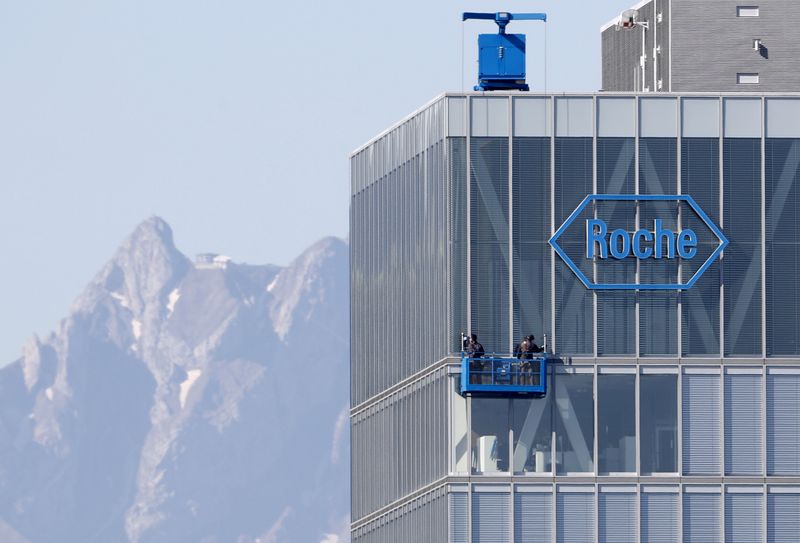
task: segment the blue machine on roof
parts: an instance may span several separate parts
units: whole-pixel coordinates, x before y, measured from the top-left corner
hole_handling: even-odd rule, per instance
[[[545,396],[547,389],[548,358],[545,353],[531,359],[521,359],[507,355],[499,355],[494,353],[475,358],[471,358],[467,353],[462,353],[460,393],[463,396],[490,396],[501,397],[524,396]]]
[[[525,34],[506,34],[506,26],[513,20],[538,20],[546,22],[547,16],[543,13],[510,13],[506,12],[488,13],[465,12],[462,16],[462,21],[471,20],[494,20],[499,29],[497,34],[480,34],[478,38],[479,56],[479,67],[478,84],[473,89],[477,91],[506,90],[529,90],[526,80],[525,58]]]

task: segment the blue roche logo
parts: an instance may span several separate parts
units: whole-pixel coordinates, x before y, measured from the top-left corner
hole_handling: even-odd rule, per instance
[[[692,287],[724,250],[729,241],[690,195],[618,195],[596,194],[586,197],[549,240],[550,245],[587,288],[595,290],[684,290]],[[635,215],[627,216],[618,207],[639,205],[640,224],[653,227],[633,230],[630,226]],[[641,260],[640,268],[651,281],[636,280],[635,268],[629,265],[632,259]],[[679,230],[670,228],[668,224],[679,224],[678,217],[688,226]],[[611,277],[612,281],[598,282],[597,277]],[[614,224],[614,220],[626,222],[627,226]],[[584,218],[583,228],[575,221]],[[582,244],[582,249],[579,254],[575,249]],[[602,218],[604,212],[609,213],[610,217]],[[659,213],[667,216],[656,218]]]

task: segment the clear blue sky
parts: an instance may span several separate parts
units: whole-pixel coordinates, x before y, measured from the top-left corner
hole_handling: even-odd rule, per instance
[[[23,341],[35,332],[45,336],[67,313],[70,304],[137,223],[151,215],[160,215],[172,225],[179,248],[189,255],[204,251],[221,252],[243,262],[283,264],[323,235],[347,236],[348,152],[439,93],[473,85],[476,33],[495,31],[492,22],[471,22],[464,26],[466,83],[461,81],[462,11],[546,11],[549,15],[549,90],[591,91],[600,85],[599,27],[633,2],[629,1],[455,2],[291,2],[182,0],[162,1],[87,0],[82,2],[38,1],[0,1],[0,249],[5,261],[0,270],[0,365],[18,357]],[[541,23],[518,23],[512,28],[528,34],[530,83],[541,90],[543,29]]]

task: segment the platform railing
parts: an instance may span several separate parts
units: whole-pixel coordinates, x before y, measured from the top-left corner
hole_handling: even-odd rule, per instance
[[[503,394],[545,394],[546,387],[547,356],[543,353],[524,354],[520,357],[507,353],[487,353],[479,357],[471,357],[469,353],[462,353],[462,364],[461,387],[462,394],[476,393]]]

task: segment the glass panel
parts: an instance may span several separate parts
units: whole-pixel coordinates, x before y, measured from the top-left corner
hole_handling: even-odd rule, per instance
[[[503,492],[472,492],[472,543],[493,543],[510,541],[510,494]]]
[[[636,493],[608,492],[600,492],[598,496],[598,511],[599,515],[598,524],[599,531],[597,540],[601,543],[638,543],[637,531],[638,526],[637,497]]]
[[[682,381],[682,427],[683,470],[685,475],[720,475],[720,376],[707,374],[685,374]]]
[[[679,494],[665,493],[643,493],[641,497],[641,543],[671,543],[679,540],[679,534],[680,530],[678,525],[679,513]]]
[[[684,356],[719,355],[720,349],[719,333],[720,293],[720,266],[717,264],[710,267],[691,289],[681,292],[680,296],[682,304],[682,352]],[[712,221],[719,225],[719,138],[684,138],[682,142],[681,157],[681,172],[682,193],[691,195]],[[698,239],[698,256],[691,260],[683,262],[682,281],[686,282],[699,268],[704,260],[701,255],[710,253],[717,242],[711,235]],[[698,217],[684,209],[682,227],[694,229],[698,234],[709,231],[699,221]]]
[[[463,474],[468,473],[468,456],[469,444],[467,436],[467,401],[457,391],[459,387],[460,375],[455,375],[452,379],[450,392],[452,409],[451,438],[452,445],[454,449],[454,464],[451,469],[452,473]]]
[[[762,376],[745,374],[725,374],[725,466],[726,474],[735,475],[761,475],[763,471],[762,450],[763,441],[762,436],[763,423],[762,402]]]
[[[631,291],[598,291],[597,295],[598,305],[597,313],[598,347],[598,355],[626,355],[635,353],[635,293]],[[634,163],[635,147],[633,138],[610,137],[597,139],[597,192],[601,194],[634,194]],[[596,202],[596,216],[606,221],[613,228],[622,228],[632,231],[635,225],[635,206],[630,202]],[[597,266],[596,283],[635,283],[636,260],[631,258],[619,260],[609,258]]]
[[[552,543],[552,519],[553,497],[552,493],[534,492],[515,492],[514,496],[515,506],[515,515],[514,519],[515,531],[515,543]]]
[[[594,430],[594,407],[593,374],[555,374],[553,379],[556,406],[557,410],[556,431],[557,472],[561,474],[575,472],[594,472],[593,452]]]
[[[509,327],[509,235],[508,214],[509,192],[509,138],[475,137],[471,139],[470,217],[471,225],[470,237],[471,297],[472,332],[477,334],[487,352],[510,352]]]
[[[595,511],[594,494],[586,493],[566,493],[559,492],[557,496],[556,543],[587,543],[595,540]]]
[[[725,543],[751,543],[763,540],[763,508],[764,500],[760,488],[754,488],[752,493],[727,493],[725,497]]]
[[[514,472],[519,473],[527,472],[538,473],[551,472],[552,426],[552,395],[538,399],[522,399],[512,400],[513,460]]]
[[[516,137],[513,143],[513,255],[514,337],[518,338],[523,335],[534,334],[541,346],[544,334],[552,338],[551,321],[551,276],[550,259],[552,251],[548,243],[551,234],[550,217],[550,138]]]
[[[721,495],[714,493],[685,493],[683,503],[683,536],[685,542],[715,542],[720,541],[721,532],[720,511]]]
[[[788,493],[768,493],[768,503],[768,543],[795,543],[800,532],[800,494]]]
[[[677,353],[677,293],[673,291],[639,291],[638,295],[640,320],[639,325],[640,355],[673,355]],[[640,158],[639,165],[639,193],[649,195],[671,195],[677,193],[677,140],[673,138],[653,138],[640,138],[639,145]],[[664,226],[677,229],[677,215],[675,202],[642,201],[639,205],[639,227],[653,229],[655,218],[664,221]],[[674,283],[678,282],[677,261],[646,259],[639,261],[640,282],[644,284],[662,283]]]
[[[659,473],[674,473],[678,472],[677,463],[677,375],[662,375],[642,374],[640,378],[640,426],[641,432],[640,443],[641,451],[640,468],[642,474]]]
[[[472,398],[471,403],[472,468],[474,473],[508,472],[509,442],[509,400],[486,398]]]
[[[631,472],[636,472],[635,401],[635,375],[598,374],[598,460],[600,473]]]
[[[593,301],[592,292],[583,285],[565,263],[558,257],[556,265],[556,299],[555,303],[556,319],[556,347],[560,354],[593,354]],[[555,209],[553,210],[557,227],[561,225],[587,195],[592,193],[593,181],[592,138],[576,138],[555,138]],[[580,228],[568,228],[558,240],[563,250],[570,255],[576,255],[573,259],[587,277],[592,275],[592,263],[580,255],[585,255],[584,231]]]
[[[772,374],[767,376],[767,475],[800,476],[800,375],[783,374]]]
[[[761,342],[761,139],[724,139],[724,229],[730,243],[725,250],[723,264],[725,279],[725,355],[761,355]]]
[[[796,318],[800,310],[800,282],[796,281],[800,273],[800,238],[797,234],[800,229],[800,139],[766,139],[765,171],[766,233],[767,244],[766,249],[766,309],[767,351],[768,356],[800,355],[800,319]]]

